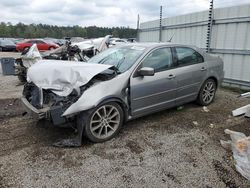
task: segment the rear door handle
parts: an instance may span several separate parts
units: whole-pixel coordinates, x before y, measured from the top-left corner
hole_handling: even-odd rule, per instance
[[[175,75],[171,74],[168,76],[168,79],[172,79],[176,77]]]
[[[205,67],[203,67],[199,70],[204,71],[208,69]]]

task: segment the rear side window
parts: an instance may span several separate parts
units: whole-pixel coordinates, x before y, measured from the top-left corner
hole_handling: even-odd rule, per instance
[[[35,44],[35,41],[34,40],[30,40],[25,43],[34,44]]]
[[[186,47],[175,47],[178,60],[178,64],[179,66],[183,66],[187,65],[200,63],[204,62],[203,56],[196,51],[190,48]]]
[[[40,40],[36,40],[36,44],[43,44],[46,43]]]
[[[157,49],[150,53],[145,59],[142,64],[142,67],[149,67],[154,68],[155,72],[158,72],[166,70],[170,68],[172,64],[172,56],[171,49],[169,48],[159,48],[161,49]]]

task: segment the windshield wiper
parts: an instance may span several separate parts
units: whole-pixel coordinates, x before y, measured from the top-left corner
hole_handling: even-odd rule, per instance
[[[112,67],[113,69],[116,73],[116,74],[120,74],[121,73],[117,67],[115,66]]]
[[[104,58],[97,63],[99,64],[103,64],[107,61],[109,57],[108,56]]]
[[[125,58],[124,56],[121,60],[119,60],[116,66],[117,69],[119,70],[120,67],[123,62],[124,62]]]

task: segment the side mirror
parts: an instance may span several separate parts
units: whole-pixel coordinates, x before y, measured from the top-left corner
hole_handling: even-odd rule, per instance
[[[154,69],[150,67],[142,67],[139,71],[138,69],[138,74],[141,76],[153,76],[155,73]]]

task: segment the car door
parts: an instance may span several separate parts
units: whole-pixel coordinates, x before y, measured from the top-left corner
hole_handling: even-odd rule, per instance
[[[207,73],[207,66],[205,61],[204,63],[204,59],[203,56],[193,49],[188,47],[183,47],[179,46],[181,47],[175,47],[173,50],[175,59],[177,60],[176,68],[175,69],[175,73],[177,84],[177,88],[176,105],[179,105],[195,100],[199,91],[201,85],[206,77]]]
[[[133,75],[130,80],[130,87],[131,111],[133,117],[140,116],[153,112],[161,110],[161,109],[173,107],[175,104],[176,90],[176,81],[174,78],[172,66],[173,64],[171,48],[167,47],[159,48],[152,51],[143,59],[140,65],[137,69]],[[153,76],[140,76],[137,72],[144,67],[150,67],[154,69],[155,73]]]

